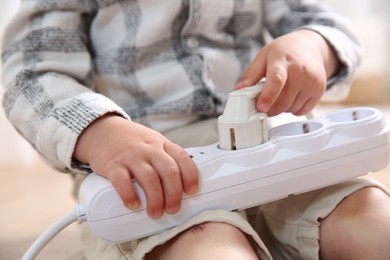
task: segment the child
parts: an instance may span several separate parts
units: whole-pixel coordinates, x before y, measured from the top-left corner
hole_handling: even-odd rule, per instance
[[[93,171],[109,179],[128,208],[136,209],[140,202],[131,184],[131,178],[135,178],[145,191],[149,217],[157,219],[163,215],[179,212],[182,193],[195,194],[198,189],[197,168],[181,147],[204,145],[216,141],[215,119],[223,110],[227,94],[234,89],[251,85],[266,76],[265,88],[257,100],[257,109],[271,116],[286,112],[301,115],[311,111],[321,98],[341,99],[347,95],[348,85],[360,60],[360,46],[349,25],[344,19],[329,11],[325,1],[279,1],[261,0],[212,1],[102,0],[66,1],[25,0],[4,37],[3,64],[3,82],[6,89],[3,100],[4,109],[10,121],[53,168],[73,174],[76,178]],[[117,258],[138,259],[257,259],[338,259],[383,259],[389,254],[390,214],[390,199],[385,188],[369,180],[355,180],[240,212],[207,211],[168,231],[146,238],[118,245],[108,245],[94,238],[84,224],[83,231],[87,259]],[[268,43],[267,34],[275,38]]]

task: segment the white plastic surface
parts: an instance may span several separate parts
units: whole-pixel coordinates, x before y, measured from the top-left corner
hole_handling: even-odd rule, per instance
[[[259,83],[253,86],[240,89],[230,93],[223,114],[218,118],[219,148],[227,150],[234,150],[247,148],[259,145],[267,141],[268,139],[268,127],[266,121],[267,115],[257,111],[255,105],[257,96],[259,95],[263,88],[265,81],[260,81]]]
[[[140,210],[132,211],[125,207],[109,181],[94,174],[89,175],[82,184],[80,192],[80,200],[85,209],[88,222],[92,231],[97,237],[110,243],[120,243],[157,233],[183,222],[202,211],[210,209],[236,210],[246,208],[337,183],[366,174],[367,172],[381,170],[390,163],[390,128],[386,123],[382,113],[377,109],[366,107],[344,109],[329,113],[317,119],[291,123],[270,129],[270,141],[255,147],[233,151],[220,149],[217,144],[209,146],[186,149],[199,169],[201,180],[200,191],[197,195],[183,198],[181,211],[174,215],[165,214],[160,220],[153,220],[148,217],[145,208],[145,200],[142,190],[136,185],[142,200]]]

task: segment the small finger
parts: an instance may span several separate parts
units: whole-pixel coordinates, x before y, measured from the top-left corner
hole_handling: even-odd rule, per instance
[[[162,186],[159,175],[154,168],[149,164],[146,163],[142,164],[138,164],[133,170],[136,174],[136,179],[138,183],[142,188],[145,194],[146,199],[147,203],[147,211],[149,216],[154,219],[160,218],[164,212],[164,195]]]
[[[177,145],[171,142],[166,142],[164,146],[165,151],[175,160],[179,168],[181,176],[183,188],[186,193],[190,195],[193,195],[197,193],[199,189],[199,177],[197,168],[195,164],[188,154],[186,153],[184,149]]]
[[[173,158],[169,154],[165,154],[165,156],[162,155],[154,157],[155,158],[152,163],[153,166],[160,176],[161,183],[163,188],[164,196],[164,206],[166,213],[173,214],[179,211],[181,203],[183,192],[183,187],[181,175],[179,167]]]
[[[284,87],[280,93],[277,99],[267,112],[268,116],[274,116],[284,112],[289,112],[290,108],[293,106],[297,96],[299,95],[299,89],[292,86],[287,82],[286,83]]]
[[[110,175],[109,173],[108,178],[111,182],[113,186],[116,190],[126,207],[132,210],[136,210],[140,205],[140,200],[137,194],[134,189],[131,178],[131,176],[127,169],[123,167],[115,167],[117,168],[111,170]]]
[[[264,87],[257,100],[256,106],[259,111],[263,112],[267,112],[275,102],[283,89],[287,81],[288,75],[286,65],[280,62],[275,63],[268,67],[266,75],[266,79]]]
[[[301,108],[294,113],[295,115],[300,116],[305,115],[309,113],[314,109],[318,102],[318,100],[314,99],[309,99]]]
[[[297,94],[295,99],[293,103],[290,107],[288,111],[295,115],[302,115],[311,111],[317,104],[321,98],[322,95],[324,91],[325,87],[326,86],[322,87],[314,88],[314,84],[310,84],[309,86],[305,87],[304,86],[298,94]]]
[[[235,86],[235,89],[239,89],[245,87],[251,86],[257,83],[264,77],[265,77],[266,67],[266,62],[262,54],[262,52],[260,52],[255,58],[249,66],[245,72],[242,78],[239,83]]]

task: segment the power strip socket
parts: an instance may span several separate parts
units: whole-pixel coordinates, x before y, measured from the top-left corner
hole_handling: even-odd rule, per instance
[[[108,180],[95,174],[90,174],[81,185],[80,194],[80,201],[85,211],[87,220],[92,231],[99,238],[109,243],[120,243],[157,233],[175,226],[203,211],[213,209],[232,210],[243,209],[280,199],[291,195],[305,192],[345,181],[386,167],[390,160],[390,127],[386,125],[385,118],[378,109],[367,107],[356,107],[328,113],[316,119],[301,121],[278,126],[270,129],[268,142],[254,147],[237,150],[220,150],[218,143],[209,146],[186,149],[199,169],[200,177],[200,189],[197,195],[183,197],[180,213],[172,215],[166,214],[158,220],[150,219],[146,213],[144,192],[135,182],[135,187],[141,198],[141,206],[138,210],[132,211],[125,207],[116,191]]]

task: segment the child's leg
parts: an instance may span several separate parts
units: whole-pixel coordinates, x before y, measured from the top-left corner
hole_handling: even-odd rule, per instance
[[[220,210],[214,210],[210,211],[205,211],[195,216],[186,222],[160,233],[144,238],[120,244],[108,244],[94,236],[86,223],[83,223],[81,230],[84,249],[86,259],[124,259],[139,260],[143,259],[147,260],[160,259],[183,259],[187,260],[194,259],[254,259],[271,260],[272,258],[258,235],[248,222],[243,212],[228,212]]]
[[[320,251],[321,259],[387,259],[390,255],[390,197],[381,190],[374,187],[370,187],[359,190],[343,200],[329,216],[321,221],[320,230]]]
[[[196,225],[163,245],[154,248],[152,252],[146,255],[145,260],[162,259],[184,259],[188,260],[197,259],[243,259],[259,259],[251,245],[246,234],[236,227],[226,223],[218,222],[210,222],[202,224]],[[198,146],[212,144],[218,140],[217,131],[217,119],[210,119],[172,131],[164,134],[168,137],[184,147]],[[188,138],[192,136],[197,138]]]
[[[197,225],[189,229],[165,244],[156,248],[144,258],[147,260],[156,259],[185,259],[187,260],[194,259],[259,259],[253,249],[246,235],[239,229],[229,224],[225,223],[211,222]],[[211,144],[217,141],[217,119],[210,119],[172,131],[164,134],[168,137],[184,147],[198,146]],[[188,138],[192,136],[197,138]]]
[[[161,259],[162,256],[168,259],[195,259],[189,257],[197,257],[200,259],[230,259],[248,259],[271,259],[271,256],[256,232],[248,222],[243,212],[229,212],[214,210],[200,213],[184,223],[161,233],[144,238],[116,245],[106,243],[98,239],[94,236],[86,223],[83,223],[81,230],[86,259],[146,259]],[[211,119],[204,121],[198,122],[180,129],[176,129],[164,134],[173,141],[184,147],[198,146],[207,145],[217,141],[217,119]],[[76,189],[75,196],[77,197],[78,186],[81,180],[75,182]],[[220,257],[212,256],[221,253],[225,254]],[[75,179],[82,179],[78,175]],[[253,248],[251,244],[253,241]]]
[[[257,215],[255,229],[259,233],[274,259],[325,259],[388,259],[390,247],[390,201],[388,189],[379,183],[369,179],[360,178],[321,189],[297,195],[263,205],[259,209]],[[345,257],[340,253],[355,253],[361,256]],[[377,255],[383,254],[386,258],[381,258]]]
[[[155,248],[152,252],[145,256],[145,260],[151,260],[158,259],[162,260],[167,259],[180,259],[193,260],[197,259],[201,260],[206,259],[229,259],[252,260],[259,259],[251,245],[247,237],[240,229],[225,223],[217,223],[205,223],[197,225],[184,232],[177,237],[165,244]]]

